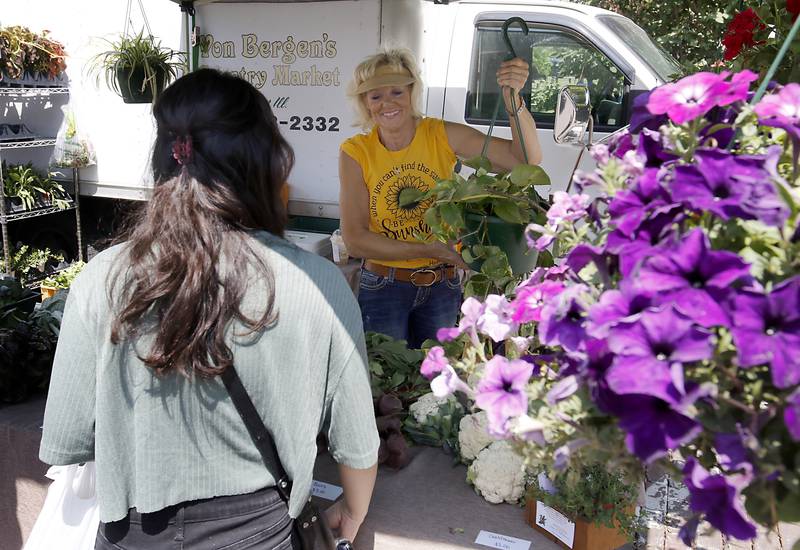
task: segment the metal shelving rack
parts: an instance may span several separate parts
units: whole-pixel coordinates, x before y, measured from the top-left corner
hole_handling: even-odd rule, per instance
[[[72,179],[74,187],[74,197],[67,209],[61,209],[57,207],[46,207],[15,213],[7,213],[6,208],[2,169],[0,163],[0,225],[2,232],[2,238],[4,261],[3,269],[6,273],[10,273],[10,253],[8,233],[8,223],[15,221],[37,217],[70,210],[74,210],[76,215],[76,231],[79,261],[84,261],[83,252],[79,200],[80,191],[79,184],[79,168],[72,168]],[[47,96],[53,94],[68,94],[70,89],[62,87],[41,87],[39,88],[0,88],[0,97],[26,98]],[[42,147],[54,146],[56,142],[56,138],[39,138],[32,140],[25,140],[0,142],[0,150]]]

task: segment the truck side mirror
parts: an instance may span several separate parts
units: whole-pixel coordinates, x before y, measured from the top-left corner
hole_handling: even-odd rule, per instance
[[[557,102],[553,136],[556,143],[561,144],[573,144],[581,146],[585,145],[584,139],[587,129],[589,130],[589,142],[591,142],[592,123],[590,97],[588,87],[583,85],[568,85],[561,88],[557,98]]]

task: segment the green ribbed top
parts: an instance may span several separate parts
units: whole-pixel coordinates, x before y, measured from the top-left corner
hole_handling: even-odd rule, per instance
[[[96,460],[97,472],[96,484],[101,522],[120,520],[134,507],[141,512],[151,512],[184,501],[244,493],[275,485],[220,379],[190,381],[175,373],[159,378],[143,365],[130,344],[110,344],[111,314],[108,273],[117,262],[127,261],[123,244],[102,252],[89,263],[71,287],[64,314],[46,407],[40,459],[55,466]],[[275,440],[283,465],[294,482],[289,514],[296,517],[310,493],[318,432],[326,433],[334,460],[353,468],[368,468],[376,462],[379,440],[375,424],[360,311],[356,299],[340,271],[330,262],[266,232],[253,232],[253,249],[267,262],[274,275],[278,321],[258,338],[233,336],[244,332],[241,326],[234,326],[229,340],[238,374]],[[264,289],[251,283],[243,302],[243,312],[263,312]]]

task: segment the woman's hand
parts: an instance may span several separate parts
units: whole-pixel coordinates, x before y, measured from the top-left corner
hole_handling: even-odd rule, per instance
[[[346,539],[352,542],[355,540],[358,530],[363,522],[363,518],[359,520],[353,517],[346,505],[343,499],[335,503],[329,508],[325,512],[328,524],[338,537]]]
[[[516,58],[502,62],[497,72],[497,82],[503,91],[503,97],[505,102],[506,110],[510,111],[514,108],[519,106],[519,93],[525,86],[529,77],[529,66],[527,62],[520,58]],[[511,101],[512,93],[516,102],[515,105],[511,105]]]
[[[428,245],[431,249],[430,257],[436,258],[444,263],[452,265],[466,270],[470,270],[470,268],[464,261],[459,252],[455,251],[455,245],[451,243],[442,243],[437,241]]]

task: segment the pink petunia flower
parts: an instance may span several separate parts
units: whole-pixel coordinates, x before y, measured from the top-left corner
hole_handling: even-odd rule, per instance
[[[527,286],[518,291],[517,295],[511,305],[513,312],[513,320],[518,323],[537,322],[541,321],[541,310],[547,304],[549,300],[561,293],[566,288],[563,283],[555,281],[546,280],[543,282],[535,285]]]
[[[512,315],[513,311],[504,295],[490,295],[485,299],[484,306],[484,311],[477,323],[477,328],[484,334],[488,336],[495,342],[500,342],[506,339],[510,334],[515,332],[517,328],[517,323],[513,320]]]
[[[430,385],[432,393],[437,397],[441,398],[446,397],[458,391],[471,395],[472,391],[466,383],[462,381],[453,368],[448,364],[440,373],[438,376],[431,381]]]
[[[782,88],[779,92],[767,95],[760,100],[758,104],[754,107],[754,111],[760,119],[767,119],[778,118],[787,120],[795,124],[800,124],[800,84],[796,83],[789,83]]]
[[[707,72],[700,72],[684,78],[675,83],[667,84],[655,89],[650,95],[647,106],[651,114],[666,114],[675,124],[682,124],[704,115],[712,108],[717,105],[721,95],[725,93],[731,85],[725,82],[729,73],[725,72],[718,74]]]
[[[434,346],[429,351],[426,357],[421,364],[420,371],[422,375],[429,379],[430,379],[450,365],[445,354],[444,349],[440,346]]]

